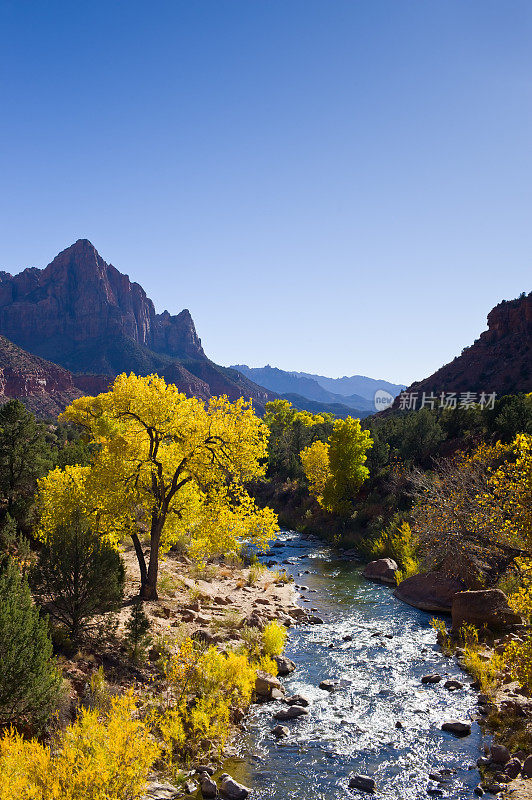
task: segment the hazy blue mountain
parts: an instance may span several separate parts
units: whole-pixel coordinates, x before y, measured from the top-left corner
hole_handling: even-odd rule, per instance
[[[317,381],[311,378],[305,377],[300,377],[268,365],[262,368],[251,368],[246,365],[238,365],[231,367],[239,371],[247,377],[255,376],[253,380],[263,386],[279,394],[292,393],[313,400],[320,402],[330,402],[330,392],[321,387]]]
[[[291,393],[285,393],[280,396],[289,401],[293,406],[299,410],[305,410],[315,414],[331,413],[340,418],[344,418],[351,416],[358,418],[363,418],[374,412],[374,408],[357,409],[338,402],[333,402],[327,403],[311,400],[300,395]]]
[[[375,412],[373,400],[376,389],[383,389],[395,396],[402,390],[404,386],[360,376],[333,379],[311,374],[285,371],[268,365],[261,368],[253,368],[246,365],[234,365],[232,369],[236,369],[254,382],[283,396],[292,395],[329,406],[334,405],[339,406],[338,410],[328,409],[341,416],[346,416],[342,409],[346,407],[359,416]],[[358,393],[353,387],[359,387]],[[298,402],[293,403],[299,407]]]
[[[395,384],[385,380],[375,379],[360,375],[346,376],[339,378],[331,378],[315,374],[300,372],[288,373],[300,378],[305,378],[314,380],[323,388],[330,392],[344,398],[342,402],[346,403],[351,396],[362,397],[372,402],[376,391],[380,389],[384,390],[395,396],[407,387],[403,384]]]

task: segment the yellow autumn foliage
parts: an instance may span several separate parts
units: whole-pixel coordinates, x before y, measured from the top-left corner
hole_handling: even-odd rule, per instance
[[[203,749],[214,747],[220,752],[231,733],[231,711],[237,708],[248,708],[255,684],[256,664],[252,663],[247,654],[230,652],[225,655],[212,646],[203,651],[190,639],[186,638],[177,653],[165,663],[165,673],[168,684],[168,705],[157,721],[165,747],[167,763],[171,764],[193,756]]]
[[[142,722],[134,718],[135,704],[131,695],[127,694],[112,700],[109,712],[103,716],[96,710],[83,709],[77,721],[66,729],[52,750],[35,740],[27,741],[13,730],[7,731],[0,741],[0,800],[98,800],[132,800],[137,797],[146,782],[148,773],[159,753],[159,748]]]
[[[360,421],[349,416],[345,419],[334,420],[328,442],[317,441],[301,451],[300,456],[304,471],[308,481],[310,490],[322,507],[328,511],[345,516],[351,513],[355,496],[369,475],[369,471],[365,464],[367,458],[366,451],[374,445],[369,431],[362,429]]]
[[[125,535],[150,534],[150,561],[144,581],[150,592],[144,596],[155,597],[159,553],[168,550],[176,541],[188,542],[192,555],[199,560],[212,555],[236,553],[245,540],[264,550],[279,528],[273,510],[259,508],[245,488],[248,482],[264,474],[269,430],[254,412],[251,403],[239,398],[232,403],[227,397],[213,397],[206,402],[194,397],[188,397],[156,375],[144,377],[123,374],[117,377],[111,390],[94,397],[80,397],[66,409],[61,418],[83,426],[95,448],[90,466],[55,469],[39,482],[40,538],[45,539],[77,509],[86,515],[94,529],[117,545]]]
[[[287,629],[275,620],[274,620],[267,624],[262,633],[262,645],[264,654],[268,656],[276,656],[281,654],[284,649],[287,636]]]
[[[300,456],[304,471],[308,481],[310,493],[317,499],[320,504],[323,502],[323,494],[327,480],[329,476],[329,444],[320,440],[318,440],[300,452]]]
[[[507,669],[509,669],[512,676],[517,681],[530,693],[532,692],[532,636],[528,636],[524,642],[511,642],[505,650],[503,656],[504,663]]]

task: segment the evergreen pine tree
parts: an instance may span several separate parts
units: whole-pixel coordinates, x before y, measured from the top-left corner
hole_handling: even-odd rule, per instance
[[[151,637],[148,632],[150,628],[150,621],[143,609],[142,600],[139,598],[134,601],[132,606],[129,618],[126,623],[127,632],[126,637],[131,649],[133,660],[138,661],[141,655],[151,641]]]
[[[11,399],[0,408],[0,492],[7,501],[7,511],[19,524],[24,520],[33,501],[37,480],[52,466],[52,454],[46,438],[46,426],[34,417],[19,400]]]
[[[52,659],[52,646],[46,622],[39,617],[38,610],[33,603],[26,579],[22,577],[18,568],[11,559],[6,559],[0,573],[0,726],[11,724],[28,724],[38,727],[46,722],[52,711],[61,685],[61,677]]]
[[[45,607],[52,617],[67,628],[73,644],[77,644],[93,616],[115,610],[122,599],[125,579],[125,569],[119,553],[106,541],[93,532],[87,522],[80,514],[75,514],[68,525],[59,525],[49,537],[31,574],[31,581],[34,594],[39,603]]]

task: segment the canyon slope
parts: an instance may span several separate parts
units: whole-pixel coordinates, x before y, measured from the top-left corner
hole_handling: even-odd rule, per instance
[[[73,400],[83,394],[74,383],[72,374],[67,370],[57,365],[28,353],[0,335],[0,406],[11,398],[18,398],[34,413],[42,417],[55,417]]]
[[[411,392],[440,394],[442,392],[470,392],[502,395],[532,391],[532,292],[527,295],[523,293],[520,297],[510,301],[503,301],[493,308],[487,316],[488,327],[472,345],[464,349],[453,361],[442,367],[426,379],[413,383],[406,391]]]

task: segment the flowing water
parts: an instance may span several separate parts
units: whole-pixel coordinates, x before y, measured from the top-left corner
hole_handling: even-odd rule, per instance
[[[290,728],[290,737],[279,741],[272,736],[273,714],[283,706],[279,701],[255,706],[239,744],[239,756],[224,767],[238,780],[253,788],[254,800],[333,800],[364,795],[347,787],[351,772],[373,776],[377,785],[376,795],[387,800],[416,800],[430,796],[428,790],[439,788],[445,797],[455,800],[474,797],[473,790],[480,780],[477,770],[468,769],[481,754],[482,734],[474,721],[471,736],[456,738],[440,730],[441,723],[449,719],[473,719],[476,699],[468,678],[452,659],[442,656],[429,623],[431,615],[404,604],[393,597],[391,588],[366,581],[361,574],[361,566],[316,541],[302,540],[298,535],[287,531],[280,536],[284,546],[273,551],[280,562],[288,558],[291,563],[282,565],[305,590],[300,592],[302,607],[315,608],[325,624],[291,627],[285,654],[297,663],[297,670],[283,682],[287,692],[304,694],[311,702],[308,716],[282,723]],[[421,685],[421,676],[433,672],[463,681],[465,688],[451,693],[440,684]],[[317,688],[323,679],[341,680],[342,688],[332,693]],[[436,784],[428,774],[442,769],[454,771],[445,784]],[[352,642],[342,639],[351,634]]]

